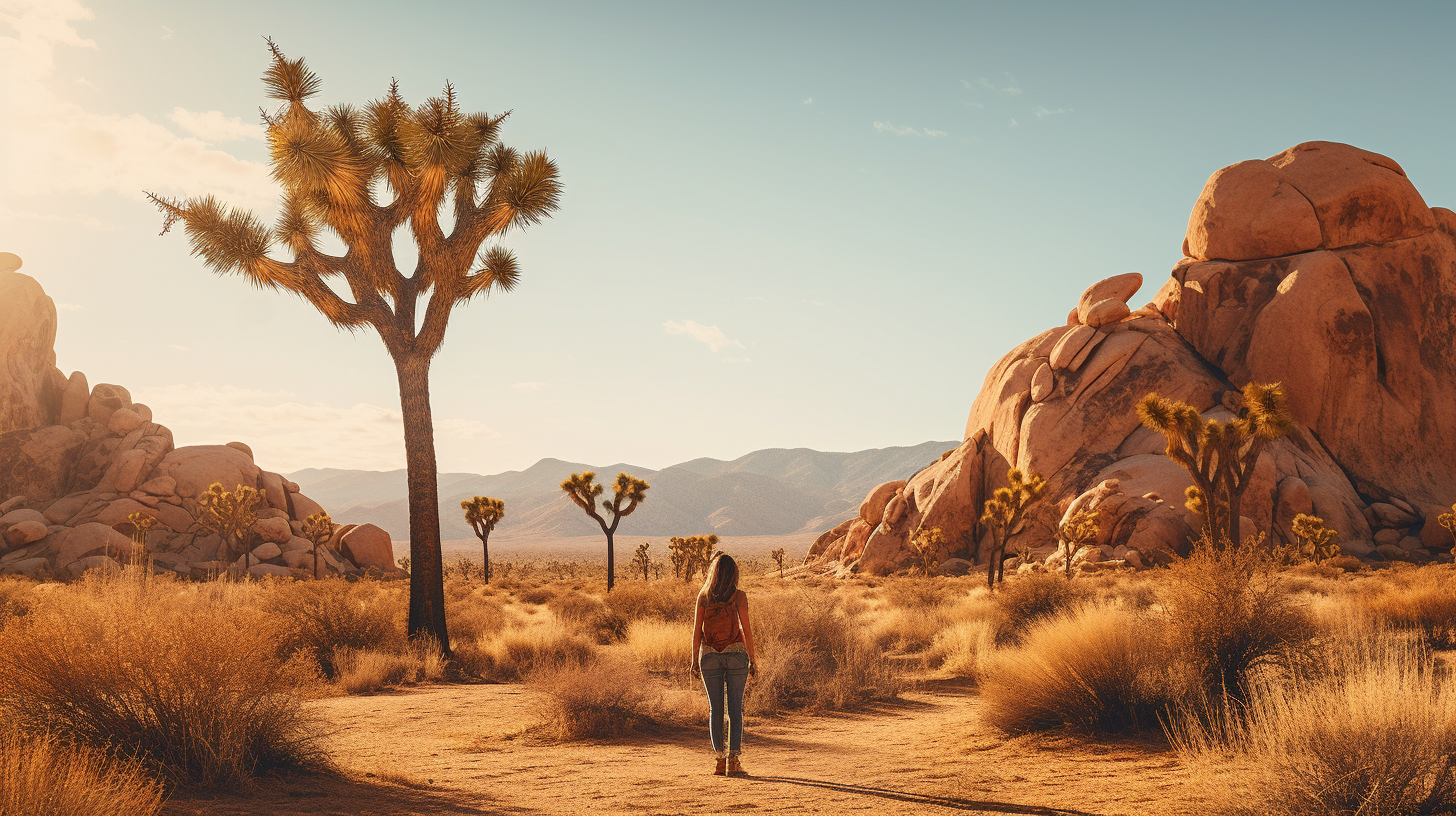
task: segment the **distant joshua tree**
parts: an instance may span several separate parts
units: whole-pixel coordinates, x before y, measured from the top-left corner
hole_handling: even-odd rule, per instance
[[[941,527],[934,528],[920,528],[914,533],[909,542],[912,549],[920,559],[923,574],[928,576],[934,573],[938,565],[937,556],[940,548],[946,542]]]
[[[147,539],[149,531],[156,524],[156,518],[145,512],[137,511],[128,515],[127,520],[131,526],[131,535],[132,545],[128,558],[128,567],[134,567],[143,566],[147,555]]]
[[[705,575],[719,540],[718,536],[710,534],[684,537],[672,537],[669,542],[670,551],[675,573],[681,574],[684,580],[691,581],[696,573],[701,572]]]
[[[1063,545],[1066,560],[1065,565],[1065,574],[1068,580],[1072,580],[1073,559],[1082,548],[1096,539],[1100,528],[1100,512],[1095,510],[1080,509],[1059,524],[1058,535]]]
[[[1451,512],[1444,513],[1437,516],[1437,522],[1451,534],[1453,538],[1452,554],[1456,556],[1456,504],[1452,504]]]
[[[636,549],[631,564],[634,573],[640,572],[642,576],[642,580],[646,582],[650,580],[650,570],[652,566],[652,562],[649,554],[650,546],[650,542],[640,542]]]
[[[631,514],[645,498],[645,492],[651,487],[647,482],[623,472],[617,475],[614,485],[614,495],[611,501],[601,500],[601,509],[611,516],[610,524],[597,509],[596,502],[604,491],[604,486],[594,482],[595,474],[592,470],[573,474],[561,484],[561,489],[600,526],[606,538],[607,548],[607,592],[611,591],[614,585],[614,554],[613,537],[622,518]]]
[[[1004,579],[1004,556],[1009,536],[1024,517],[1026,511],[1040,499],[1046,485],[1045,480],[1035,474],[1012,468],[1007,475],[1008,485],[995,490],[992,498],[986,501],[980,522],[988,527],[992,534],[992,543],[988,566],[988,587],[994,590],[996,584]]]
[[[770,552],[770,557],[777,567],[780,579],[783,579],[785,566],[786,554],[785,548],[776,548]]]
[[[259,520],[255,510],[265,497],[265,492],[252,487],[239,485],[232,491],[225,490],[220,482],[214,482],[195,501],[194,517],[198,526],[204,531],[218,536],[229,561],[239,546],[243,548],[244,575],[250,567],[250,553],[246,544],[246,535]]]
[[[302,531],[303,537],[310,541],[312,545],[314,576],[316,580],[320,578],[319,557],[319,548],[333,537],[335,527],[330,516],[325,510],[319,513],[310,515],[305,519]]]
[[[300,59],[288,60],[270,38],[272,62],[263,77],[268,96],[284,103],[275,113],[264,112],[273,176],[284,188],[280,217],[271,230],[250,212],[228,208],[211,195],[180,200],[148,194],[164,215],[163,231],[182,221],[194,254],[219,274],[238,272],[258,287],[290,292],[309,302],[334,326],[354,331],[368,327],[377,332],[395,364],[401,400],[407,468],[411,551],[409,637],[429,636],[449,655],[445,618],[436,457],[429,391],[430,362],[441,346],[453,308],[480,296],[514,289],[520,273],[514,253],[491,240],[538,223],[557,209],[561,190],[557,167],[544,152],[519,153],[498,141],[505,114],[464,113],[448,83],[441,94],[412,109],[393,82],[385,96],[358,109],[343,103],[318,112],[305,104],[321,89],[321,80]],[[415,269],[408,277],[397,269],[393,244],[396,232],[407,224],[419,252]],[[341,242],[346,251],[334,256],[318,246],[321,234]],[[450,233],[443,232],[440,214],[449,203]],[[272,258],[273,249],[286,249],[293,261]]]
[[[1305,514],[1297,514],[1292,521],[1292,533],[1300,544],[1300,553],[1307,556],[1316,564],[1339,555],[1342,549],[1334,541],[1338,535],[1337,531],[1326,528],[1321,518]]]
[[[460,502],[465,514],[465,518],[483,545],[483,569],[484,583],[489,584],[491,577],[491,565],[488,550],[488,539],[495,526],[504,516],[504,500],[481,496],[476,496],[471,499]]]
[[[1139,404],[1136,411],[1142,424],[1165,435],[1167,455],[1186,469],[1195,483],[1186,490],[1187,508],[1204,518],[1204,536],[1220,548],[1225,543],[1240,543],[1240,503],[1260,455],[1268,443],[1289,433],[1293,426],[1285,407],[1285,398],[1280,384],[1249,383],[1242,388],[1242,403],[1235,418],[1227,422],[1203,420],[1195,408],[1185,403],[1148,393]]]

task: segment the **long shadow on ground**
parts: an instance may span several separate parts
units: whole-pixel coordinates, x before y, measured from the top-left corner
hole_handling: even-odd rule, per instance
[[[246,793],[226,793],[179,790],[166,804],[162,816],[349,816],[400,816],[404,814],[439,814],[443,816],[510,816],[535,812],[524,808],[480,802],[480,796],[417,784],[385,784],[323,776],[290,776],[260,780],[256,790]]]
[[[973,811],[1031,816],[1097,816],[1094,814],[1082,811],[991,801],[973,800],[918,794],[896,790],[794,777],[766,776],[751,776],[750,780],[759,782],[796,785],[820,788],[842,793],[865,795],[911,803],[957,810]]]

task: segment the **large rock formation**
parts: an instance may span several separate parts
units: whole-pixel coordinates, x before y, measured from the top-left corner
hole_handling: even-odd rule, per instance
[[[313,575],[312,544],[301,537],[303,521],[321,508],[280,475],[260,469],[245,443],[175,447],[170,430],[152,421],[150,408],[134,403],[125,387],[102,383],[91,387],[80,371],[65,377],[55,366],[56,309],[35,280],[18,272],[20,258],[0,252],[0,574],[75,576],[88,569],[116,569],[131,553],[129,514],[140,511],[157,519],[146,544],[155,569],[198,578],[216,574],[242,562],[241,553],[225,551],[220,540],[198,532],[188,503],[215,481],[230,490],[242,485],[264,490],[267,506],[260,510],[249,560],[253,574]],[[356,574],[369,567],[396,573],[388,547],[388,534],[369,524],[370,530],[343,541],[352,526],[340,526],[324,550],[320,574]]]
[[[1191,403],[1207,418],[1228,419],[1239,407],[1239,388],[1250,381],[1283,383],[1296,429],[1264,451],[1242,504],[1245,527],[1288,541],[1293,515],[1313,512],[1339,533],[1344,552],[1373,559],[1414,561],[1449,560],[1450,540],[1435,529],[1434,516],[1456,496],[1456,303],[1456,213],[1428,207],[1395,161],[1344,144],[1304,143],[1267,160],[1242,162],[1216,172],[1193,207],[1181,260],[1151,303],[1134,311],[1125,303],[1142,285],[1138,274],[1117,276],[1089,287],[1064,325],[1021,343],[992,368],[971,410],[962,445],[909,480],[872,490],[858,515],[827,533],[810,548],[810,562],[881,574],[913,563],[907,541],[920,527],[940,527],[948,543],[941,557],[985,558],[979,508],[1014,465],[1047,478],[1047,498],[1012,535],[1007,554],[1025,550],[1044,558],[1056,551],[1055,529],[1065,514],[1082,507],[1102,509],[1102,528],[1089,563],[1152,565],[1187,550],[1198,521],[1182,505],[1187,473],[1164,455],[1164,439],[1139,425],[1134,406],[1149,391]],[[888,509],[901,502],[894,522]]]

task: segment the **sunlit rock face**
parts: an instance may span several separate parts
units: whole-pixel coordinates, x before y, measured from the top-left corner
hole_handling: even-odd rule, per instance
[[[255,574],[313,576],[313,544],[300,536],[306,517],[322,509],[281,476],[258,467],[246,443],[175,447],[171,431],[154,421],[149,407],[134,402],[126,388],[104,382],[91,387],[81,371],[67,377],[55,367],[56,309],[36,280],[18,272],[22,260],[10,253],[0,253],[0,574],[71,577],[90,569],[115,570],[132,555],[129,515],[138,511],[156,518],[145,547],[155,569],[202,579],[243,565],[241,548],[226,549],[216,537],[199,533],[187,504],[215,481],[232,490],[241,485],[266,491],[258,522],[246,546],[250,551],[246,566]],[[395,573],[388,534],[369,524],[366,531],[347,524],[319,552],[318,574],[358,573],[367,568]]]
[[[1150,303],[1135,310],[1126,304],[1142,282],[1135,273],[1099,281],[1084,292],[1065,324],[1016,346],[992,368],[971,410],[962,444],[896,489],[872,491],[858,517],[823,535],[810,552],[811,563],[880,574],[917,562],[908,542],[920,527],[940,527],[947,542],[939,557],[984,560],[989,548],[977,519],[982,504],[1014,465],[1047,478],[1046,498],[1012,536],[1007,551],[1056,560],[1056,526],[1069,512],[1082,507],[1102,510],[1098,544],[1082,568],[1163,563],[1187,549],[1198,521],[1182,505],[1188,474],[1165,456],[1163,438],[1138,424],[1134,405],[1149,391],[1190,403],[1208,418],[1227,419],[1238,406],[1238,389],[1250,381],[1283,383],[1296,430],[1264,451],[1241,506],[1245,528],[1288,541],[1293,515],[1313,512],[1339,533],[1343,552],[1368,558],[1417,562],[1448,558],[1449,539],[1435,533],[1435,515],[1456,496],[1456,274],[1456,213],[1428,207],[1399,165],[1389,158],[1341,144],[1311,141],[1267,159],[1239,162],[1213,174],[1193,208],[1180,260]],[[879,510],[898,498],[906,508],[894,525]]]

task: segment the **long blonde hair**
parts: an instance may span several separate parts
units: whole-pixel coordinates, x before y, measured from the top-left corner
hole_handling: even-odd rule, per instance
[[[731,599],[738,588],[739,570],[734,559],[725,553],[719,552],[714,558],[710,565],[702,588],[699,594],[700,600],[716,603],[724,603]]]

